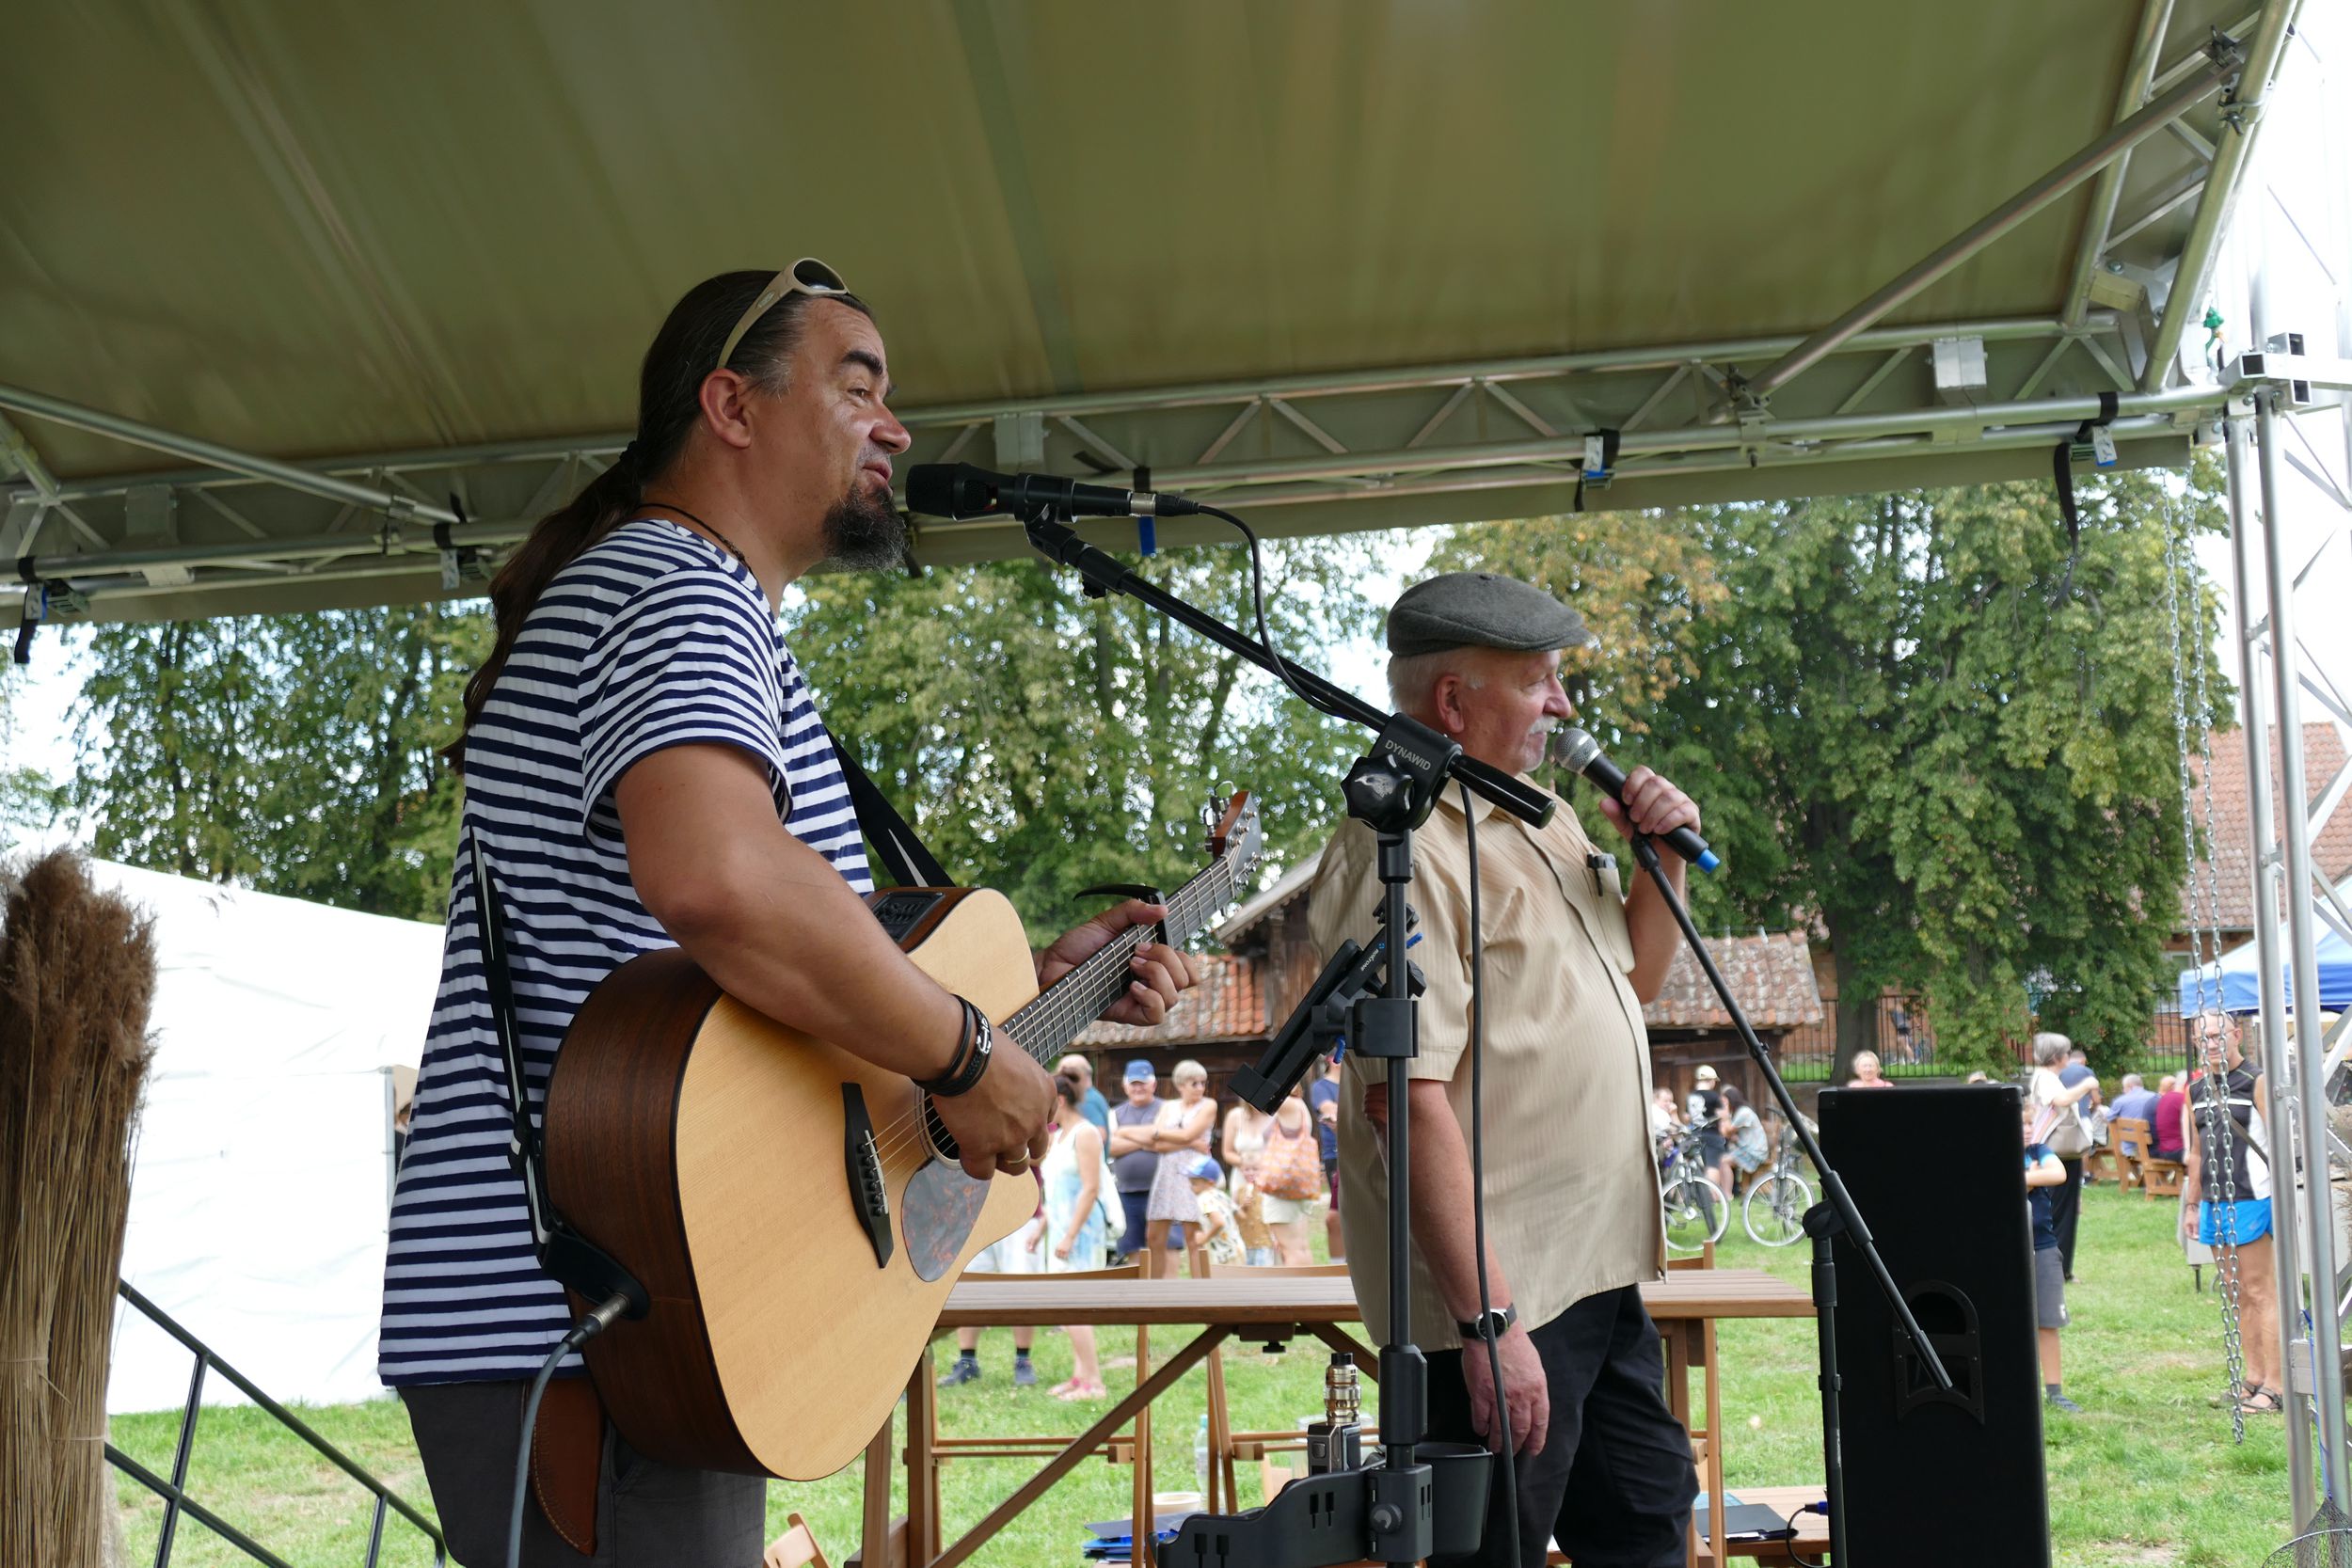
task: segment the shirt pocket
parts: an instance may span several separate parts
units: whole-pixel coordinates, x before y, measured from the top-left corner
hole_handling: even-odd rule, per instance
[[[1588,862],[1570,868],[1566,879],[1570,899],[1600,953],[1622,973],[1630,973],[1635,961],[1625,914],[1622,872],[1613,859],[1596,867]]]

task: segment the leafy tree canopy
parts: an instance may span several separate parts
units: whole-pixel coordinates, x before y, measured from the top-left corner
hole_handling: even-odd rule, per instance
[[[487,619],[475,606],[421,606],[166,624],[104,626],[92,634],[68,808],[91,824],[93,851],[104,858],[378,913],[439,920],[446,901],[459,794],[456,781],[433,754],[456,730],[464,676],[488,649]]]
[[[2028,984],[2052,982],[2040,1020],[2109,1057],[2136,1049],[2166,968],[2161,942],[2176,924],[2183,850],[2169,572],[2178,540],[2224,528],[2216,467],[2202,462],[2188,478],[2136,471],[2086,483],[2079,546],[2071,543],[2045,485],[2028,484],[1481,526],[1462,531],[1446,559],[1530,577],[1577,602],[1603,641],[1574,673],[1587,728],[1684,785],[1700,802],[1726,868],[1697,891],[1702,922],[1817,927],[1836,952],[1840,1005],[1838,1073],[1872,1035],[1872,999],[1888,984],[1931,999],[1940,1041],[1955,1065],[2000,1062],[2003,1043],[2028,1026]],[[2190,657],[2215,637],[2217,608],[2185,545],[2181,641]],[[2229,722],[2228,686],[2215,672],[2207,711],[2188,715],[2190,728]]]
[[[1249,789],[1263,809],[1267,852],[1279,863],[1319,847],[1335,816],[1336,781],[1364,743],[1353,727],[1311,712],[1254,666],[1127,598],[1089,599],[1071,579],[1024,562],[932,570],[917,579],[884,574],[815,576],[802,580],[804,609],[788,614],[788,641],[808,674],[828,721],[954,876],[1004,890],[1040,937],[1101,909],[1075,895],[1089,885],[1125,881],[1174,888],[1203,864],[1201,810],[1237,786]],[[1359,539],[1311,539],[1267,546],[1267,621],[1278,648],[1311,668],[1327,668],[1329,650],[1374,626],[1378,611],[1355,586],[1375,567],[1372,546]],[[1134,565],[1155,584],[1234,624],[1252,625],[1247,554],[1232,546],[1167,551]]]

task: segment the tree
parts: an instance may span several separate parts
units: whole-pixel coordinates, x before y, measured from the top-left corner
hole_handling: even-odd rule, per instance
[[[40,769],[20,764],[0,761],[0,854],[14,848],[23,834],[48,826],[62,805],[61,790]],[[11,706],[22,684],[12,666],[0,666],[0,758],[14,755],[14,743],[21,730],[21,719]]]
[[[1819,928],[1834,952],[1838,984],[1837,1077],[1876,1036],[1875,998],[1889,984],[1931,998],[1947,1062],[1998,1064],[2004,1044],[2028,1026],[2028,982],[2052,979],[2042,1018],[2107,1058],[2137,1047],[2165,969],[2161,942],[2176,923],[2183,854],[2167,566],[2172,536],[2222,528],[2215,468],[2202,463],[2188,478],[2135,472],[2087,483],[2078,547],[2059,524],[2047,486],[2026,483],[1660,514],[1550,547],[1580,569],[1590,555],[1632,546],[1680,567],[1627,577],[1635,615],[1688,613],[1677,632],[1601,649],[1585,712],[1602,741],[1650,731],[1638,754],[1699,797],[1726,868],[1699,896],[1724,919]],[[2217,605],[2193,566],[2182,643],[2215,636]],[[1494,560],[1544,564],[1540,540],[1505,533]],[[2191,728],[2229,722],[2227,688],[2217,681],[2209,711],[2187,716]],[[1615,613],[1608,594],[1589,612]]]
[[[787,637],[833,728],[916,828],[951,874],[1005,890],[1034,932],[1057,929],[1102,907],[1075,895],[1085,886],[1120,881],[1176,887],[1202,864],[1200,809],[1234,785],[1249,788],[1262,808],[1268,854],[1279,863],[1318,848],[1334,817],[1337,780],[1364,740],[1351,726],[1312,713],[1244,660],[1125,597],[1091,599],[1065,578],[1023,562],[931,570],[917,579],[885,573],[805,578]],[[1278,647],[1307,665],[1371,625],[1375,610],[1352,584],[1370,567],[1371,550],[1362,541],[1321,539],[1268,546],[1266,615]],[[1158,585],[1237,624],[1249,621],[1248,558],[1230,546],[1167,551],[1135,566]]]
[[[424,606],[103,627],[93,635],[69,806],[92,822],[96,853],[152,868],[389,915],[439,919],[446,899],[459,795],[457,782],[433,754],[456,730],[465,674],[488,648],[487,621],[478,607]]]

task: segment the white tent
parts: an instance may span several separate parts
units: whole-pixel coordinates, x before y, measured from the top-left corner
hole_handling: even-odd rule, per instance
[[[160,971],[151,1024],[155,1045],[134,1173],[122,1276],[278,1400],[326,1402],[366,1398],[381,1392],[373,1366],[389,1192],[391,1069],[417,1064],[437,983],[442,932],[437,925],[375,916],[100,862],[92,878],[153,912]],[[119,1313],[107,1407],[114,1412],[175,1407],[186,1399],[193,1358],[139,1312]],[[206,1380],[208,1403],[241,1399],[223,1378]]]

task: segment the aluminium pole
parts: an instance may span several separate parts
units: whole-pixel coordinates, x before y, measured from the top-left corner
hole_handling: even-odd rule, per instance
[[[2280,744],[2286,914],[2293,969],[2295,1107],[2305,1157],[2306,1201],[2300,1205],[2300,1237],[2309,1289],[2307,1343],[2312,1347],[2312,1398],[2319,1427],[2322,1502],[2340,1518],[2347,1503],[2344,1414],[2331,1186],[2328,1180],[2327,1096],[2316,1076],[2325,1054],[2314,942],[2309,827],[2298,710],[2297,651],[2293,621],[2293,587],[2284,546],[2279,485],[2280,387],[2268,384],[2255,389],[2256,435],[2268,587],[2273,683]],[[2274,1123],[2270,1131],[2273,1196],[2296,1178],[2288,1145]],[[2280,1087],[2274,1083],[2270,1092],[2275,1108]],[[2282,1275],[2277,1282],[2283,1295],[2288,1284]]]
[[[2166,384],[2190,312],[2200,307],[2206,293],[2224,221],[2233,201],[2238,181],[2261,124],[2271,76],[2279,65],[2299,0],[2267,0],[2244,54],[2244,65],[2225,111],[2214,157],[2176,262],[2170,289],[2140,376],[2141,390],[2156,390]]]
[[[2224,413],[2233,583],[2242,700],[2241,726],[2246,744],[2252,924],[2258,960],[2261,1064],[2275,1099],[2286,1083],[2289,1058],[2279,936],[2280,884],[2275,873],[2279,862],[2272,822],[2271,743],[2265,725],[2261,660],[2263,630],[2254,610],[2252,559],[2254,516],[2249,495],[2251,482],[2245,415]],[[2300,1251],[2293,1221],[2298,1208],[2291,1182],[2281,1182],[2274,1164],[2272,1229],[2278,1343],[2283,1348],[2294,1343],[2300,1330],[2299,1302],[2292,1286]],[[2293,1514],[2299,1529],[2312,1515],[2314,1493],[2311,1426],[2292,1413],[2285,1422]],[[2201,1194],[2189,1193],[2183,1201],[2191,1214]],[[2208,845],[2209,863],[2217,863],[2220,846]]]
[[[1895,309],[1921,292],[2211,94],[2238,68],[2239,57],[2233,50],[2215,49],[2201,67],[2173,88],[2111,127],[2106,134],[2075,152],[1960,234],[1934,250],[1748,381],[1747,390],[1763,399]]]
[[[386,513],[395,517],[411,516],[430,522],[455,524],[462,521],[454,512],[434,504],[246,452],[20,388],[0,384],[0,406],[56,423],[91,432],[254,479],[269,481],[306,493]]]
[[[2061,320],[2071,329],[2078,326],[2090,305],[2089,285],[2091,272],[2107,245],[2128,162],[2128,153],[2105,166],[2096,180],[2065,293]],[[2163,40],[2169,25],[2175,0],[2143,0],[2141,19],[2115,111],[2119,119],[2137,109],[2150,95]]]

